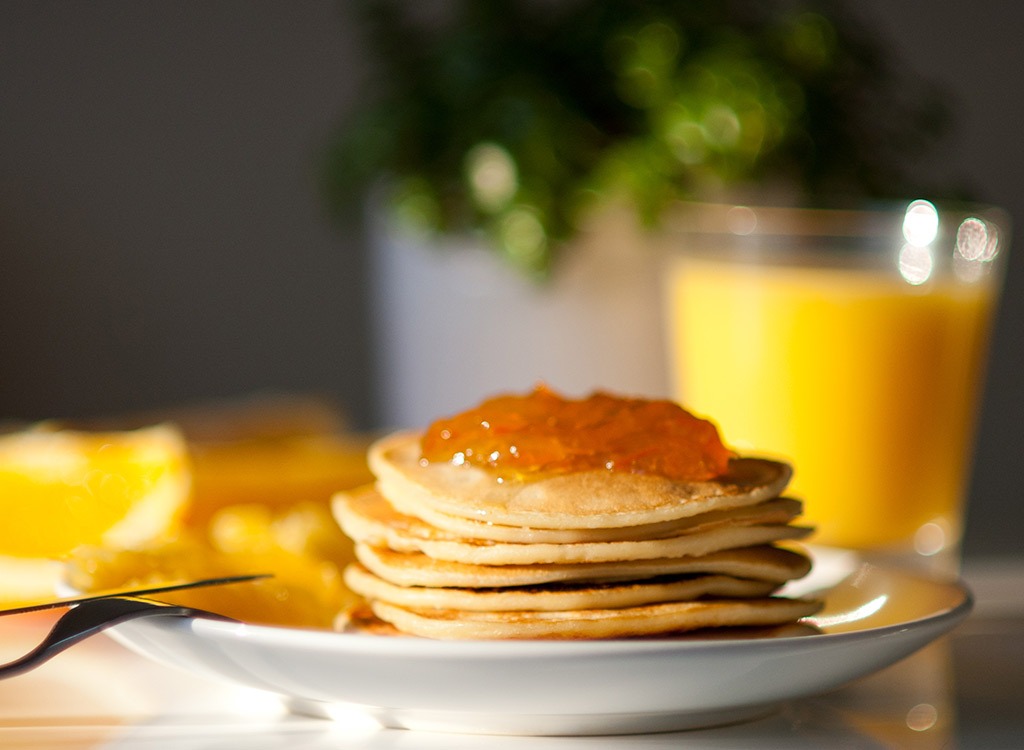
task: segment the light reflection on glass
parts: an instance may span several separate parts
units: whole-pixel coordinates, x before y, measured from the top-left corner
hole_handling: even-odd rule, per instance
[[[911,708],[907,714],[906,719],[906,723],[907,727],[914,731],[921,732],[932,729],[937,724],[939,716],[937,709],[932,704],[926,703],[920,703]]]
[[[939,553],[946,547],[947,541],[947,536],[946,531],[940,523],[936,522],[930,522],[922,525],[915,534],[914,539],[914,546],[917,553],[924,556],[932,556]]]
[[[898,259],[898,269],[901,276],[909,283],[913,285],[921,285],[931,277],[934,267],[934,262],[931,248],[927,246],[920,246],[908,243],[901,248]]]
[[[912,246],[921,247],[927,246],[937,238],[939,223],[938,211],[932,203],[924,200],[916,200],[909,204],[905,213],[902,229],[905,240]]]
[[[745,206],[735,206],[729,209],[727,216],[727,221],[730,232],[736,235],[746,236],[750,234],[756,229],[758,222],[757,216],[754,210]]]
[[[957,253],[966,260],[986,262],[992,260],[998,252],[998,235],[995,229],[982,220],[972,217],[964,220],[958,228],[956,242]]]
[[[955,253],[953,259],[952,266],[954,274],[958,280],[964,283],[969,284],[977,282],[985,276],[986,272],[989,268],[989,265],[981,261],[965,259],[961,254]]]

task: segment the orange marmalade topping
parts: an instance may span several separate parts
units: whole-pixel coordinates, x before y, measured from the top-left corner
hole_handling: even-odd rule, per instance
[[[438,420],[427,429],[420,442],[424,461],[477,466],[497,472],[498,476],[519,478],[595,470],[661,475],[676,480],[706,480],[725,473],[732,452],[723,445],[715,426],[669,401],[618,397],[600,392],[579,400],[567,400],[542,385],[527,395],[501,395],[485,401],[477,407],[448,418]]]

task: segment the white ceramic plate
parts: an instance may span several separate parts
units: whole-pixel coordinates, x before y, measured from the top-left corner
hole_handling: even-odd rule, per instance
[[[951,629],[969,613],[972,598],[963,585],[916,577],[883,567],[853,564],[849,555],[819,553],[813,575],[793,589],[797,594],[824,584],[826,607],[810,621],[824,633],[804,636],[733,639],[580,641],[495,641],[449,642],[259,626],[201,619],[162,617],[125,623],[110,631],[116,639],[152,659],[283,695],[294,710],[328,716],[357,707],[386,726],[445,731],[512,734],[600,734],[652,732],[710,726],[767,715],[782,702],[824,692],[899,661]]]

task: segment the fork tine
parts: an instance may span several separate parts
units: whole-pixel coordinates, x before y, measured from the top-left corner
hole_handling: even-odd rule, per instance
[[[270,573],[236,575],[185,581],[178,581],[141,588],[132,589],[118,588],[91,592],[26,604],[6,609],[0,610],[0,616],[12,615],[75,605],[93,600],[120,597],[135,597],[159,593],[253,581],[273,577]]]

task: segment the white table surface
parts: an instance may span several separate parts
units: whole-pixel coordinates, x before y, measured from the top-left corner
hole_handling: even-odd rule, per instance
[[[212,681],[154,663],[101,636],[84,641],[33,672],[0,682],[0,749],[11,750],[122,748],[156,750],[389,749],[413,748],[515,750],[606,748],[722,748],[745,747],[790,748],[1024,748],[1024,559],[970,564],[963,575],[976,596],[976,611],[954,633],[897,665],[830,694],[787,704],[771,717],[735,726],[677,733],[623,737],[491,737],[433,734],[380,728],[358,715],[333,722],[287,714],[272,695]],[[0,618],[0,663],[30,650],[58,613],[51,612]]]

